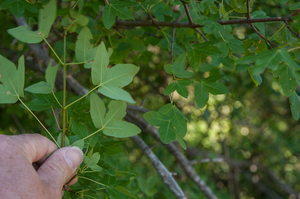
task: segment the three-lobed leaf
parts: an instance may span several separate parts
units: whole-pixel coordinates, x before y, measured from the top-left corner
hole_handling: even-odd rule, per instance
[[[2,82],[2,84],[0,84],[0,103],[15,103],[18,99],[19,97],[23,97],[24,95],[23,91],[25,74],[24,57],[25,56],[23,56],[19,58],[18,69],[16,69],[16,66],[10,61],[1,55],[0,56],[0,82]]]

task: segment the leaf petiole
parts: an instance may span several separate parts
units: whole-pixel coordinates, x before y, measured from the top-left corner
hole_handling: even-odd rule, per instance
[[[40,124],[52,139],[54,143],[59,147],[57,148],[61,148],[55,139],[52,135],[43,124],[37,117],[27,106],[20,98],[18,95],[18,99],[22,104],[35,118]]]

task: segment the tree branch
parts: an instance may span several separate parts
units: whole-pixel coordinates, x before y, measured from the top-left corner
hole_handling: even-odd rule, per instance
[[[247,17],[248,23],[253,29],[257,34],[258,36],[265,40],[265,42],[269,43],[268,42],[274,46],[276,47],[279,46],[274,43],[270,41],[260,33],[257,29],[253,24],[254,23],[250,23],[251,18],[250,11],[250,0],[247,0]]]
[[[174,143],[168,143],[170,144],[165,144],[165,145],[169,151],[173,154],[177,161],[181,166],[181,167],[186,174],[200,189],[206,196],[207,198],[212,199],[217,199],[217,198],[211,190],[195,171],[190,162],[180,151]],[[143,131],[148,133],[154,137],[157,141],[157,142],[161,142],[161,140],[159,136],[157,128],[156,128],[145,121],[140,115],[135,113],[136,112],[128,111],[127,109],[127,114],[125,117],[126,120],[135,124],[140,127]]]
[[[144,154],[148,157],[152,164],[153,165],[160,176],[162,180],[174,194],[176,197],[177,198],[183,199],[187,199],[187,198],[177,183],[174,179],[172,175],[166,168],[162,163],[147,145],[138,135],[131,137],[131,139],[140,147]]]
[[[289,22],[286,20],[284,21],[286,26],[289,31],[297,37],[300,38],[299,34],[297,33],[293,30],[292,29],[289,25]]]

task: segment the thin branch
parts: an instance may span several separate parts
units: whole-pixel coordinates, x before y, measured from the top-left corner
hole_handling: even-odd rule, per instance
[[[207,41],[209,41],[209,39],[205,37],[206,36],[202,33],[196,28],[193,29],[201,35],[199,36],[201,36]]]
[[[155,20],[149,12],[147,12],[148,15],[152,21],[153,25],[158,29],[160,30],[162,29],[158,26],[155,26],[156,22]]]
[[[216,163],[225,162],[224,158],[203,158],[205,159],[195,160],[190,161],[190,162],[192,165],[204,163],[208,163],[211,162]]]
[[[250,12],[250,0],[247,0],[247,19],[251,19]]]
[[[174,45],[175,35],[176,27],[173,27],[172,37],[171,46],[171,51],[170,49],[171,57],[171,62],[173,65],[174,60],[173,55],[173,51]]]
[[[200,189],[206,196],[207,198],[212,199],[217,199],[217,198],[210,188],[207,185],[200,177],[197,173],[192,166],[190,162],[177,147],[174,143],[170,143],[165,145],[169,151],[173,154],[177,161],[181,166],[181,167],[186,174]],[[159,136],[157,128],[156,128],[145,121],[143,117],[136,113],[131,111],[127,111],[127,115],[125,117],[126,120],[135,124],[140,127],[143,131],[148,133],[152,136],[159,142],[161,143],[161,140]]]
[[[244,19],[240,19],[224,21],[215,21],[218,23],[222,25],[245,24],[249,23],[268,22],[274,22],[283,21],[286,19],[285,18],[289,21],[293,20],[292,19],[290,15],[285,16],[287,17],[278,17],[262,18]],[[154,26],[172,27],[176,27],[195,28],[204,27],[204,25],[196,24],[192,24],[181,22],[164,22],[156,21],[156,25]],[[144,26],[153,26],[153,25],[152,21],[121,21],[117,20],[116,23],[116,25],[131,27]]]
[[[131,137],[131,139],[140,147],[144,154],[148,157],[152,164],[153,165],[160,176],[162,180],[174,194],[176,197],[177,198],[183,199],[187,199],[187,198],[177,183],[173,177],[171,172],[169,172],[159,159],[157,157],[147,145],[138,135]]]
[[[182,0],[180,0],[184,7],[186,15],[187,15],[189,22],[190,26],[191,25],[195,24],[193,21],[189,11],[189,9],[186,2]]]
[[[277,45],[271,41],[270,41],[259,32],[255,26],[251,23],[249,24],[257,34],[258,36],[265,40],[265,42],[268,42],[274,46],[276,47],[279,45]]]
[[[287,20],[284,21],[286,26],[289,31],[297,37],[300,38],[299,34],[297,33],[293,30],[292,29],[289,24]]]
[[[253,24],[254,23],[249,22],[251,21],[250,8],[250,0],[247,0],[247,17],[248,23],[253,29],[257,34],[258,36],[265,40],[265,42],[268,42],[274,46],[277,47],[277,45],[270,41],[260,33],[257,29]]]
[[[102,15],[102,14],[104,10],[104,7],[103,9],[99,11],[98,15],[96,16],[95,21],[97,22]],[[105,2],[105,1],[104,0],[104,2]]]

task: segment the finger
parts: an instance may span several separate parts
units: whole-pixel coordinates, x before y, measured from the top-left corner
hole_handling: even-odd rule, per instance
[[[47,155],[51,153],[57,149],[57,146],[50,140],[46,137],[39,134],[21,134],[23,135],[11,136],[7,136],[10,141],[14,147],[18,148],[24,155],[26,159],[27,159],[32,163],[37,161],[40,165],[44,162],[47,157]]]
[[[73,177],[76,170],[80,165],[83,160],[83,155],[82,150],[77,147],[64,147],[54,152],[40,167],[37,171],[38,174],[40,178],[44,183],[44,184],[50,188],[50,187],[56,192],[60,192],[63,186],[64,185]]]

